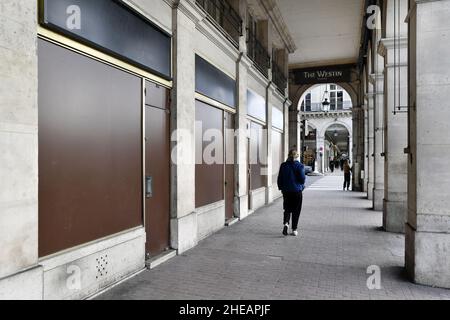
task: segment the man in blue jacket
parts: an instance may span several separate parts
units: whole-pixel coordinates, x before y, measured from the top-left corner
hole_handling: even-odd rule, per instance
[[[298,161],[299,155],[296,150],[290,150],[288,160],[281,165],[278,178],[278,188],[282,191],[284,200],[284,220],[283,235],[287,236],[290,222],[292,214],[292,236],[298,236],[298,224],[302,207],[303,192],[306,179],[304,165]]]

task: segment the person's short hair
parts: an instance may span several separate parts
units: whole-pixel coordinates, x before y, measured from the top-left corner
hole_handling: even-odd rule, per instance
[[[298,152],[296,151],[298,150],[293,149],[289,151],[289,153],[288,157],[294,159],[298,159],[300,156]]]

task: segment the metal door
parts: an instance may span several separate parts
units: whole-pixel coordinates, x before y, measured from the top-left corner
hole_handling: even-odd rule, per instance
[[[169,104],[167,89],[146,83],[145,131],[145,209],[147,241],[146,246],[147,256],[155,256],[169,249],[170,245],[170,144],[169,136],[170,134],[170,116],[168,108]]]
[[[227,221],[234,218],[234,206],[235,184],[234,151],[235,147],[234,124],[234,115],[229,113],[225,112],[225,124],[224,126],[225,130],[224,134],[225,138],[225,193],[226,219]]]

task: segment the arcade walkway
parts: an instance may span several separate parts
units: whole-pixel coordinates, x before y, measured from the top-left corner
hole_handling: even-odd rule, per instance
[[[345,192],[341,190],[342,176],[327,176],[323,178],[311,177],[310,180],[317,181],[306,191],[299,237],[282,237],[281,232],[281,200],[261,210],[245,220],[221,231],[203,242],[197,247],[183,255],[179,256],[151,271],[146,271],[118,286],[98,298],[102,299],[253,299],[257,300],[288,299],[450,299],[450,290],[439,289],[415,285],[405,280],[403,271],[404,235],[381,232],[382,214],[369,209],[371,203],[363,198],[363,193]],[[367,266],[376,265],[381,268],[381,290],[371,290],[367,288]]]

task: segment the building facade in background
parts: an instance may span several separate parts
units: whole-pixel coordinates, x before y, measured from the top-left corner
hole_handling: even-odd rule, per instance
[[[300,105],[302,124],[302,138],[303,162],[312,167],[313,171],[324,173],[334,170],[336,163],[340,163],[343,159],[352,159],[352,152],[351,143],[353,135],[352,102],[351,97],[346,90],[336,84],[324,84],[314,86],[309,89],[303,94],[304,98],[300,101]]]

